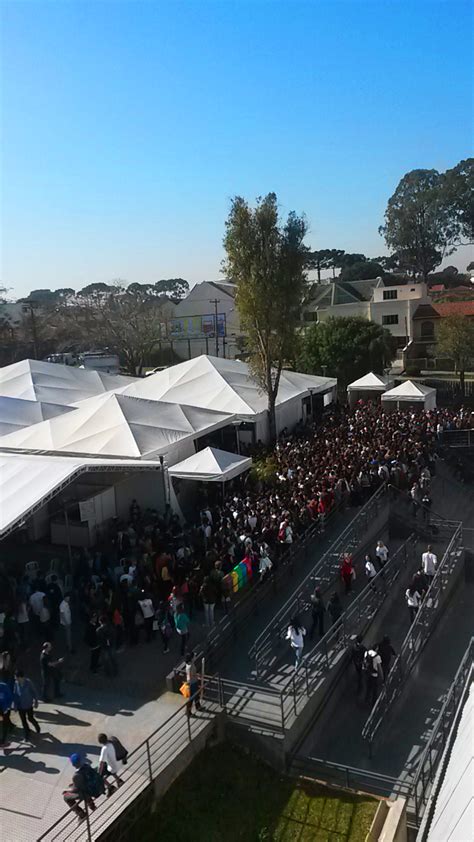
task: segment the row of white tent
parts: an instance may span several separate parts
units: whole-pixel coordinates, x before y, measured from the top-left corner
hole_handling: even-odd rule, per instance
[[[386,377],[371,372],[351,383],[347,388],[349,404],[353,407],[359,399],[370,399],[379,396],[382,403],[387,409],[410,405],[420,407],[427,410],[434,409],[436,405],[436,389],[429,387],[424,384],[409,380],[401,382],[398,386],[393,386],[393,381]]]

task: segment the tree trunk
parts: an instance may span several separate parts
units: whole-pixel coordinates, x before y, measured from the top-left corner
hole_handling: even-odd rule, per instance
[[[268,405],[269,427],[269,433],[270,443],[275,443],[277,438],[276,421],[276,411],[275,407],[276,399],[272,392],[269,392],[268,397]]]
[[[320,283],[321,279],[321,268],[319,262],[317,265],[317,269],[318,283]]]

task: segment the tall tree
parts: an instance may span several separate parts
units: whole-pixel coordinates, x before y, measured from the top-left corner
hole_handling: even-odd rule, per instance
[[[440,355],[445,355],[449,358],[452,359],[459,374],[461,392],[464,397],[465,393],[465,372],[472,361],[474,363],[474,322],[465,316],[452,315],[440,320],[437,332],[438,345],[437,350]]]
[[[442,183],[442,196],[456,231],[458,240],[464,240],[468,242],[460,244],[466,245],[474,243],[474,157],[462,161],[452,169],[446,171]]]
[[[380,373],[390,364],[395,355],[393,338],[389,332],[377,324],[358,317],[331,317],[324,321],[313,325],[305,332],[297,362],[298,368],[309,373],[318,374],[326,373],[331,376],[337,377],[339,386],[346,388],[349,383],[365,374],[370,370]]]
[[[388,247],[397,252],[402,266],[406,267],[426,281],[429,273],[448,255],[453,251],[453,244],[456,239],[456,229],[443,197],[442,186],[442,178],[436,170],[419,170],[408,172],[400,181],[393,196],[389,199],[385,215],[385,224],[378,229],[384,237]]]
[[[306,266],[309,271],[316,271],[317,273],[318,282],[321,282],[321,272],[331,267],[331,251],[327,249],[319,250],[307,253],[306,262]]]
[[[371,279],[385,276],[385,271],[380,264],[370,260],[360,262],[356,262],[351,265],[345,266],[342,269],[340,276],[341,281],[353,281]]]
[[[233,278],[237,285],[236,301],[243,326],[246,330],[250,365],[268,399],[269,429],[271,438],[276,439],[275,407],[283,363],[292,355],[296,341],[296,333],[306,278],[305,271],[307,248],[303,242],[308,228],[305,219],[291,212],[284,223],[280,220],[276,194],[270,193],[263,198],[258,198],[254,209],[241,197],[237,196],[232,201],[224,239],[226,254],[223,269],[227,276]]]

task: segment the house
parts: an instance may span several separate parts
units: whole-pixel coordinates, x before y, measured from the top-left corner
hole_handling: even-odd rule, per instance
[[[171,321],[171,338],[175,344],[176,353],[183,359],[192,358],[205,354],[227,357],[232,359],[239,355],[240,346],[239,341],[242,335],[240,320],[235,300],[236,285],[226,281],[205,281],[194,286],[186,297],[176,304],[174,315]],[[215,326],[217,312],[217,337]]]
[[[375,322],[388,329],[395,338],[398,347],[404,347],[413,336],[413,315],[420,303],[429,302],[426,284],[421,283],[390,285],[381,278],[361,281],[342,282],[337,279],[327,284],[314,284],[303,307],[303,322],[323,321],[331,316],[340,317],[359,317]]]
[[[437,349],[437,336],[438,326],[442,319],[454,315],[463,316],[474,320],[474,300],[437,301],[433,300],[429,303],[420,304],[416,309],[413,315],[413,341],[407,355],[407,361],[420,360],[420,367],[428,367],[428,362],[423,366],[421,361],[436,357]]]

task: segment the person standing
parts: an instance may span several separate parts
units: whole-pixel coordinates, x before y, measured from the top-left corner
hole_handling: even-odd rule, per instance
[[[174,618],[175,626],[177,634],[180,636],[181,642],[180,654],[183,656],[189,639],[190,629],[190,621],[188,616],[185,611],[184,605],[182,603],[177,606],[177,612]]]
[[[438,563],[436,554],[432,550],[431,544],[427,546],[427,551],[422,554],[422,565],[423,571],[427,579],[428,587],[430,586],[432,582],[436,572],[437,564]]]
[[[50,702],[48,691],[51,683],[53,684],[54,697],[62,697],[61,688],[61,682],[62,678],[61,669],[64,659],[62,658],[55,660],[52,657],[52,644],[46,641],[43,645],[40,657],[40,667],[42,682],[42,695],[43,701]]]
[[[84,639],[90,651],[90,664],[89,668],[92,673],[97,673],[99,665],[101,650],[100,642],[97,637],[97,617],[94,613],[90,618],[85,631]]]
[[[139,599],[138,600],[138,604],[143,615],[146,638],[146,642],[151,642],[153,638],[153,624],[155,612],[151,596],[144,591],[142,591]]]
[[[302,656],[304,645],[304,637],[306,634],[306,630],[300,621],[298,617],[294,617],[290,623],[287,632],[286,639],[290,641],[290,646],[295,654],[295,671],[298,669]]]
[[[46,589],[46,594],[48,602],[48,605],[51,617],[51,624],[53,628],[59,625],[60,617],[59,609],[62,599],[62,592],[58,582],[58,578],[56,574],[52,574],[51,579]]]
[[[332,621],[332,625],[335,625],[340,619],[342,612],[342,605],[339,597],[337,592],[333,592],[331,596],[330,600],[328,604],[328,611],[330,615]]]
[[[357,681],[357,694],[360,693],[362,686],[363,664],[366,651],[366,648],[362,642],[362,636],[358,635],[352,647],[351,658],[356,673]]]
[[[72,639],[72,616],[70,604],[70,595],[66,593],[59,606],[59,612],[60,624],[64,632],[67,651],[71,654],[73,652]]]
[[[372,590],[376,590],[375,583],[374,585],[373,581],[377,575],[376,569],[369,554],[366,554],[364,563],[365,569],[365,574],[371,586]]]
[[[193,715],[192,711],[193,703],[197,712],[201,709],[200,701],[198,693],[199,687],[198,677],[194,657],[194,652],[188,652],[185,657],[186,682],[187,682],[189,690],[189,699],[186,706],[187,717],[189,718]]]
[[[115,656],[115,631],[114,627],[106,615],[102,615],[99,622],[96,633],[97,641],[99,644],[105,672],[108,676],[116,676],[118,672],[117,662]]]
[[[11,721],[10,715],[13,704],[13,694],[9,685],[4,681],[0,681],[0,712],[2,716],[2,739],[1,741],[2,745],[6,745],[9,731],[13,728]]]
[[[324,626],[325,604],[319,587],[317,587],[314,593],[311,597],[311,607],[312,623],[309,635],[309,637],[312,641],[313,637],[317,626],[319,636],[321,639],[324,635]]]
[[[217,596],[216,592],[216,588],[209,576],[205,576],[200,591],[200,595],[203,602],[205,617],[205,623],[208,628],[212,628],[214,625],[214,613],[216,600]]]
[[[98,741],[101,746],[98,773],[103,777],[107,792],[108,797],[116,791],[114,787],[110,785],[107,779],[109,775],[113,777],[119,787],[123,785],[124,781],[119,775],[119,767],[114,743],[108,739],[106,734],[102,733],[98,735]]]
[[[386,681],[391,665],[392,657],[396,657],[396,653],[391,643],[390,637],[388,635],[384,635],[381,642],[378,644],[377,651],[380,656],[383,676],[383,680]]]
[[[380,570],[384,567],[388,559],[388,555],[389,553],[388,549],[381,539],[377,542],[375,553]]]
[[[344,553],[340,569],[341,577],[345,587],[345,591],[346,595],[350,593],[354,574],[354,570],[352,561],[352,557],[349,553]]]
[[[33,623],[36,631],[39,635],[41,629],[40,624],[40,616],[41,610],[45,596],[44,592],[38,585],[31,595],[29,599],[29,603],[32,614]]]
[[[417,591],[413,585],[406,590],[406,599],[409,610],[410,618],[411,625],[415,619],[420,605],[421,599],[420,593]]]
[[[38,698],[36,690],[30,679],[24,676],[24,672],[18,669],[15,674],[15,680],[13,692],[14,706],[20,717],[24,731],[26,741],[29,737],[31,732],[28,723],[31,723],[38,734],[40,733],[40,726],[34,715],[34,708],[38,708]]]
[[[373,707],[377,699],[378,687],[379,683],[383,678],[381,658],[374,647],[367,650],[364,656],[363,667],[366,679],[366,691],[365,700]]]

